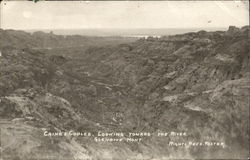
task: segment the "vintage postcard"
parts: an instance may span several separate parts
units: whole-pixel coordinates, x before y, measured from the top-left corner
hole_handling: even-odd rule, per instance
[[[0,160],[159,160],[182,159],[249,159],[249,99],[250,95],[249,8],[249,1],[136,1],[44,1],[40,0],[26,1],[1,1],[0,14]]]

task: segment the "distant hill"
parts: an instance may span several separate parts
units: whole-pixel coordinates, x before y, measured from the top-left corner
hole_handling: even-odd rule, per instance
[[[127,37],[118,37],[120,36],[112,37],[99,37],[95,36],[89,37],[91,36],[69,35],[56,35],[51,32],[47,33],[40,31],[33,32],[31,33],[23,31],[8,30],[4,30],[0,29],[0,46],[3,47],[9,46],[21,48],[26,48],[24,47],[33,48],[46,48],[77,47],[87,47],[93,45],[112,45],[130,42],[137,40],[137,38]]]
[[[41,30],[47,33],[51,32],[51,30],[54,34],[61,35],[74,35],[93,36],[97,36],[106,37],[113,36],[132,37],[139,37],[158,36],[171,35],[187,33],[188,32],[196,32],[200,30],[215,31],[224,31],[228,29],[226,28],[178,28],[160,28],[152,29],[142,28],[132,29],[134,28],[129,29],[109,28],[111,29],[106,28],[108,29],[61,29],[45,30]],[[40,31],[38,30],[27,30],[25,31],[33,33],[31,32]]]

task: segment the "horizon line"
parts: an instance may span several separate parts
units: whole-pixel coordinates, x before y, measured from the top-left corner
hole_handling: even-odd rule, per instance
[[[93,28],[33,28],[23,29],[19,28],[21,29],[17,29],[7,28],[3,30],[12,30],[10,29],[15,30],[113,30],[111,29],[118,30],[127,30],[144,29],[150,29],[154,30],[163,29],[198,29],[207,28],[205,29],[212,28],[210,29],[215,28],[227,28],[230,26],[225,26],[223,27],[185,27],[187,28],[181,27],[170,27],[154,28],[145,28],[141,27],[129,28],[97,28],[99,27]],[[244,26],[235,26],[239,28],[244,27]],[[246,26],[248,25],[244,25]],[[1,29],[3,29],[2,27]]]
[[[91,28],[26,28],[28,29],[22,28],[4,28],[0,27],[0,29],[7,30],[97,30],[95,29],[102,30],[109,30],[113,29],[122,30],[126,30],[143,29],[150,29],[154,30],[155,28],[155,30],[160,29],[203,29],[201,28],[207,29],[212,28],[210,29],[215,28],[229,28],[231,26],[236,26],[234,27],[241,28],[246,26],[250,26],[248,25],[237,26],[233,25],[229,25],[229,26],[223,26],[207,27],[170,27],[148,28],[139,27],[129,28],[112,28],[106,27],[102,28],[98,27],[94,28],[95,27]]]

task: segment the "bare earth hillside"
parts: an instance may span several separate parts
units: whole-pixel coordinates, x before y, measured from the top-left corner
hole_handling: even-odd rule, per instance
[[[0,30],[0,96],[1,158],[5,160],[44,159],[136,159],[203,158],[210,159],[217,158],[226,159],[230,158],[241,159],[249,157],[249,104],[250,80],[249,63],[250,59],[249,44],[249,26],[238,28],[231,26],[226,32],[222,31],[210,32],[202,31],[157,38],[150,37],[141,39],[116,37],[104,37],[62,36],[37,32],[32,34],[21,31],[7,30]],[[94,140],[98,132],[109,133],[126,133],[122,138],[127,138],[129,133],[150,133],[152,136],[144,136],[142,142],[98,142]],[[91,136],[44,136],[45,131],[55,133],[72,131],[91,133]],[[171,136],[159,137],[158,133],[171,132],[186,132],[187,136]],[[190,146],[179,146],[180,142],[187,142]],[[223,145],[211,145],[214,143],[223,143]],[[188,142],[192,142],[199,146],[193,146]],[[206,146],[198,144],[207,142]]]

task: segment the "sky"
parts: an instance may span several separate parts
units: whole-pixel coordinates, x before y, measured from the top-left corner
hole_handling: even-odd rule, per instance
[[[29,1],[6,1],[1,4],[0,27],[4,29],[79,29],[102,28],[122,28],[126,29],[131,28],[198,28],[227,27],[230,25],[239,26],[249,25],[249,1],[147,1],[141,2],[143,1],[40,1],[36,3]]]

